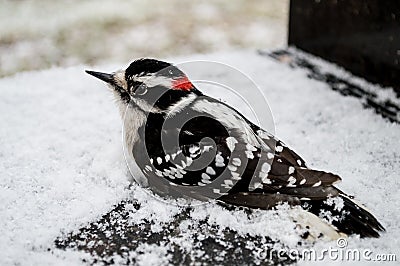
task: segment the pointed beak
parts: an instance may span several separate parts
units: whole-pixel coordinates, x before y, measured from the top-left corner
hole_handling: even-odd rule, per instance
[[[95,77],[112,85],[115,85],[114,75],[112,74],[105,73],[92,71],[86,70],[85,71],[85,72]]]

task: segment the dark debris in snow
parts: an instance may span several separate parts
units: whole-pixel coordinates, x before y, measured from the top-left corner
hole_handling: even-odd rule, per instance
[[[138,256],[146,251],[138,247],[142,245],[155,245],[165,247],[167,260],[176,264],[192,264],[197,263],[213,265],[217,264],[230,265],[269,265],[279,263],[283,265],[295,262],[285,255],[278,258],[276,254],[270,253],[270,249],[275,243],[269,238],[258,236],[238,236],[235,231],[228,229],[221,229],[214,225],[209,225],[205,222],[196,223],[189,226],[191,232],[198,232],[189,236],[190,246],[185,247],[178,239],[186,238],[185,233],[180,227],[180,223],[190,220],[189,207],[175,217],[174,221],[163,225],[161,230],[154,232],[152,223],[146,221],[138,224],[129,222],[129,216],[134,214],[141,207],[138,203],[130,201],[123,201],[97,221],[93,222],[73,233],[57,238],[55,242],[57,248],[64,249],[76,249],[90,253],[93,257],[93,261],[83,261],[92,264],[100,263],[108,265],[116,263],[121,264],[135,264]]]
[[[331,89],[338,92],[342,95],[355,97],[361,99],[365,108],[371,108],[378,114],[392,122],[400,123],[400,106],[389,99],[381,100],[375,92],[371,92],[355,83],[328,71],[323,71],[320,66],[309,60],[309,56],[307,57],[303,56],[299,53],[294,52],[291,50],[278,50],[271,52],[258,51],[260,55],[266,55],[283,62],[287,63],[294,68],[302,68],[308,71],[307,77],[312,79],[324,82],[329,85]]]

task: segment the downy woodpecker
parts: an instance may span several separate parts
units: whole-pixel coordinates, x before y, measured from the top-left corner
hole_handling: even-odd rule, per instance
[[[308,168],[304,160],[277,138],[251,122],[236,110],[223,102],[203,94],[182,71],[172,64],[152,59],[137,59],[127,69],[114,72],[110,74],[91,71],[87,73],[108,83],[115,96],[121,114],[124,120],[124,135],[129,155],[133,158],[146,178],[161,179],[174,187],[201,188],[210,193],[210,197],[230,205],[243,206],[262,209],[271,209],[282,203],[300,207],[304,214],[293,218],[307,228],[318,227],[321,232],[330,238],[338,238],[345,234],[358,234],[362,237],[379,237],[379,231],[384,231],[383,227],[369,211],[333,185],[341,180],[339,176],[331,173]],[[195,167],[196,161],[202,161]]]

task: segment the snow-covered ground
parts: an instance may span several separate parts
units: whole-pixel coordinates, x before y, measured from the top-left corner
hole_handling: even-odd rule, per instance
[[[64,67],[80,64],[97,64],[113,62],[126,62],[136,57],[150,56],[155,57],[175,55],[189,55],[195,53],[205,53],[238,49],[256,49],[262,47],[270,48],[283,46],[286,42],[289,0],[255,0],[251,1],[241,0],[188,1],[172,0],[168,1],[150,0],[133,0],[129,1],[119,0],[110,1],[104,0],[62,0],[58,1],[44,0],[18,1],[0,0],[0,77],[23,71],[48,68],[55,65]]]
[[[63,233],[73,231],[100,217],[120,201],[133,194],[146,208],[133,218],[132,223],[145,218],[162,223],[173,219],[173,215],[179,212],[179,208],[157,200],[134,185],[129,191],[129,175],[123,158],[120,119],[111,94],[103,84],[84,73],[85,65],[68,68],[56,68],[45,71],[22,73],[0,80],[0,173],[0,265],[20,264],[25,265],[82,264],[81,259],[90,256],[82,252],[54,249],[54,240]],[[351,236],[348,241],[348,248],[372,249],[373,253],[395,253],[399,261],[400,231],[399,195],[400,152],[400,126],[383,119],[372,111],[364,109],[361,102],[354,98],[342,96],[328,88],[326,84],[307,78],[304,70],[291,68],[270,58],[259,56],[253,51],[243,51],[176,58],[169,60],[176,63],[197,59],[217,61],[234,66],[251,77],[266,95],[274,115],[277,135],[306,159],[310,166],[339,174],[344,178],[339,187],[366,205],[384,225],[387,231],[378,239],[360,239]],[[242,212],[226,210],[218,206],[198,206],[191,215],[195,219],[206,218],[208,223],[234,229],[239,234],[267,235],[291,248],[297,248],[299,236],[293,232],[291,225],[284,215],[277,217],[266,211],[256,212],[250,221]],[[141,262],[151,259],[155,263],[167,263],[165,247],[151,245],[142,248],[148,256],[141,255]],[[313,246],[319,250],[336,244],[321,242]],[[220,98],[240,109],[239,103],[230,101],[221,94]],[[98,66],[98,70],[114,70],[115,66]],[[344,76],[349,75],[328,65],[326,67]],[[395,95],[387,89],[382,97],[389,97]],[[371,90],[378,90],[373,86],[357,79]]]

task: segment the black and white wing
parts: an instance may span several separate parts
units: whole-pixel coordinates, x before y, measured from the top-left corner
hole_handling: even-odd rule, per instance
[[[299,205],[304,209],[326,221],[329,224],[333,225],[336,231],[348,234],[358,234],[362,237],[379,237],[379,231],[384,231],[384,227],[379,222],[366,208],[352,200],[352,198],[341,191],[334,186],[335,183],[340,182],[341,178],[335,174],[318,170],[309,169],[303,159],[278,139],[253,125],[254,128],[260,138],[271,148],[275,147],[275,155],[269,173],[265,177],[262,183],[262,188],[255,192],[239,192],[224,196],[222,200],[227,203],[256,208],[269,209],[277,205],[285,202],[291,205]]]
[[[233,109],[212,99],[208,98],[198,104],[197,108],[183,108],[180,113],[164,121],[164,117],[160,116],[159,120],[163,125],[149,127],[152,131],[146,130],[143,136],[146,140],[146,150],[134,149],[135,159],[141,165],[149,179],[162,180],[170,192],[171,187],[175,186],[174,191],[184,191],[207,198],[213,198],[229,204],[254,208],[269,209],[285,202],[294,205],[299,205],[318,216],[323,212],[335,215],[332,224],[344,233],[357,233],[363,236],[378,236],[383,227],[372,215],[333,185],[342,179],[337,175],[319,170],[309,169],[303,159],[280,141],[251,123]],[[342,203],[340,208],[329,202],[330,198]],[[148,160],[142,158],[143,153],[149,154]],[[152,117],[152,123],[157,123],[157,117]],[[185,121],[186,117],[194,117]]]

